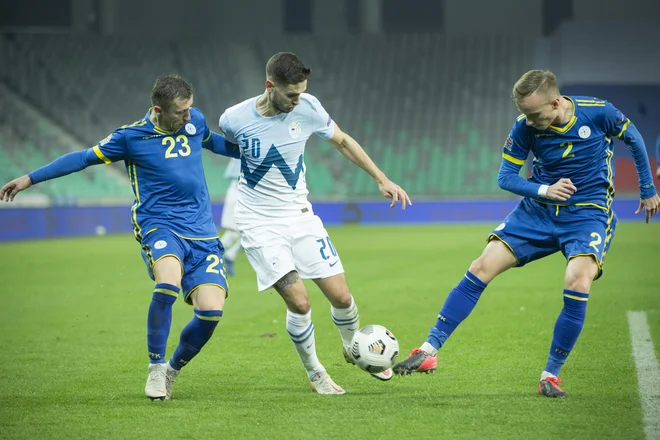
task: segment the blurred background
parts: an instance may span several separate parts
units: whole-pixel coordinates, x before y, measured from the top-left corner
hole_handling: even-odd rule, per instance
[[[517,114],[509,95],[513,84],[523,72],[535,68],[552,69],[558,77],[562,93],[591,95],[610,100],[635,122],[645,138],[654,171],[656,164],[654,149],[660,122],[660,2],[648,0],[511,0],[335,0],[150,1],[146,0],[0,0],[0,181],[5,182],[45,164],[67,152],[92,146],[122,125],[141,119],[150,106],[149,93],[156,76],[178,72],[195,86],[195,105],[203,111],[212,130],[226,107],[263,92],[266,60],[277,51],[295,51],[313,70],[307,92],[317,96],[340,127],[358,140],[382,169],[424,207],[401,221],[490,221],[507,213],[515,199],[496,185],[502,146]],[[18,198],[12,209],[0,209],[1,239],[94,233],[131,231],[128,210],[133,198],[123,164],[96,166],[79,173],[35,186]],[[328,143],[313,138],[308,142],[305,157],[310,198],[330,223],[365,220],[398,222],[398,214],[369,214],[369,200],[380,200],[378,190],[367,174],[346,162]],[[615,149],[618,199],[638,197],[637,177],[628,148],[619,142]],[[209,154],[205,156],[205,171],[216,215],[220,213],[228,182],[223,176],[227,159]]]

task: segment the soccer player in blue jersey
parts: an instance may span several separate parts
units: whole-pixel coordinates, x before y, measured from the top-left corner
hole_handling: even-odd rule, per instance
[[[567,394],[559,387],[559,374],[583,327],[591,283],[602,275],[604,258],[613,238],[617,219],[612,209],[614,173],[612,162],[614,137],[623,140],[631,150],[639,177],[641,201],[637,214],[646,209],[646,223],[658,210],[660,199],[653,184],[649,160],[643,140],[633,123],[609,102],[591,97],[561,95],[554,75],[548,71],[533,70],[524,74],[513,87],[513,100],[522,113],[505,142],[498,180],[500,187],[524,198],[502,223],[489,235],[484,252],[471,265],[459,284],[450,292],[426,341],[393,369],[396,374],[409,374],[419,371],[433,371],[437,365],[437,353],[460,323],[469,315],[486,287],[496,276],[512,267],[519,267],[561,250],[567,260],[563,291],[564,306],[556,322],[547,363],[542,372],[538,388],[539,393],[548,397],[563,397]],[[528,181],[518,175],[530,152],[534,155],[533,175]]]
[[[135,237],[140,244],[149,275],[155,282],[147,320],[147,345],[150,362],[145,392],[150,399],[171,399],[174,380],[180,371],[202,348],[210,338],[222,314],[227,288],[223,264],[223,250],[212,218],[210,202],[202,164],[202,149],[232,157],[239,157],[239,151],[218,134],[210,131],[201,112],[193,106],[193,91],[191,85],[177,75],[169,75],[157,79],[151,93],[152,108],[138,121],[120,128],[91,148],[66,154],[47,165],[8,183],[0,189],[0,200],[13,201],[16,194],[36,184],[82,170],[88,166],[124,160],[135,198],[132,208],[132,221]],[[179,344],[169,361],[165,362],[166,347],[172,316],[172,306],[179,294],[194,307],[194,316],[182,331]]]

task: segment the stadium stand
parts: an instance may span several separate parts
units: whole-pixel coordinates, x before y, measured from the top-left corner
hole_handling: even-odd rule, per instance
[[[276,51],[292,51],[300,54],[314,70],[308,91],[318,97],[340,126],[361,142],[375,160],[392,179],[407,187],[416,198],[489,195],[499,193],[496,176],[500,160],[498,152],[515,116],[515,109],[507,100],[512,82],[531,64],[534,45],[513,37],[453,37],[421,34],[414,35],[326,38],[288,36],[271,38],[256,42],[232,43],[190,39],[170,43],[164,47],[161,42],[90,35],[3,35],[0,39],[0,64],[7,66],[0,79],[16,93],[76,138],[81,147],[94,144],[119,126],[141,118],[149,107],[149,90],[156,76],[174,71],[189,79],[196,88],[195,105],[203,111],[211,128],[216,126],[219,115],[230,105],[263,92],[264,62]],[[368,176],[355,167],[347,167],[342,157],[329,144],[312,138],[306,148],[307,182],[313,198],[373,198],[376,194]],[[25,145],[21,153],[12,153],[11,160],[20,161],[21,170],[43,163],[71,148],[49,135],[37,117],[19,133],[3,130],[3,144]],[[85,178],[99,184],[83,185],[74,178],[64,179],[52,187],[53,194],[63,192],[73,197],[97,197],[120,193],[114,178],[88,177],[108,174],[94,169]],[[212,198],[221,200],[227,185],[222,176],[227,159],[205,155],[205,167]]]

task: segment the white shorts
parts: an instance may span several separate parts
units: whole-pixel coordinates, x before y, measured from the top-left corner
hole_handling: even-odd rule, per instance
[[[238,193],[238,179],[233,179],[227,191],[223,204],[223,209],[221,219],[221,229],[237,230],[235,222],[235,210]]]
[[[258,290],[263,291],[271,287],[286,274],[294,270],[298,272],[302,279],[314,279],[330,277],[344,272],[341,261],[320,218],[310,211],[295,217],[284,219],[269,219],[265,221],[243,223],[239,222],[237,226],[241,236],[241,242],[250,263],[257,274]]]

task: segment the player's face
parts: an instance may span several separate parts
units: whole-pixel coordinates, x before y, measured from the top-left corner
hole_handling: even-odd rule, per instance
[[[155,106],[154,109],[159,116],[159,126],[164,129],[170,131],[177,131],[186,123],[191,120],[190,111],[193,104],[193,98],[192,96],[188,99],[176,99],[166,108]]]
[[[300,102],[300,95],[306,90],[307,80],[297,84],[285,85],[278,85],[269,80],[268,79],[266,84],[271,103],[276,110],[283,113],[290,113]]]
[[[540,130],[545,130],[556,120],[560,117],[560,97],[553,98],[543,93],[534,93],[518,103],[518,108],[526,117],[526,124]]]

